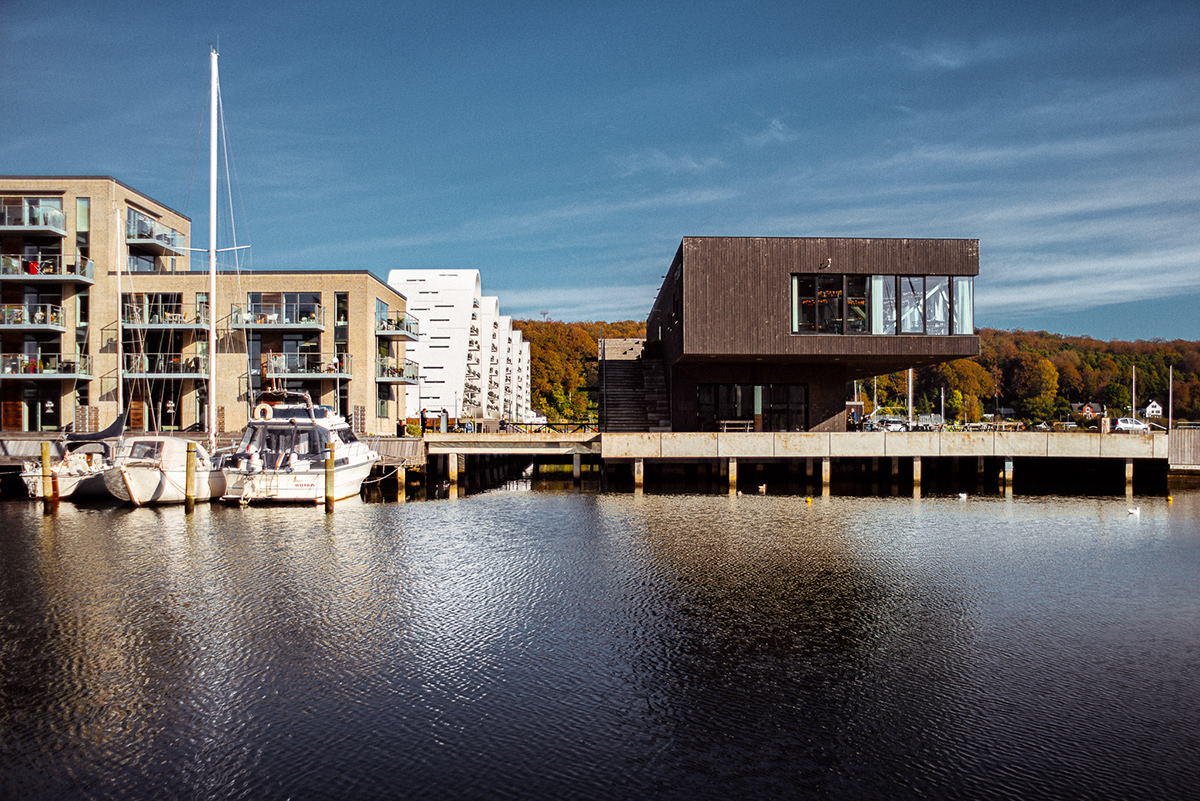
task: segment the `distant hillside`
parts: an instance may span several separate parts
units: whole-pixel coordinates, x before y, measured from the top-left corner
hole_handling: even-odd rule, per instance
[[[1169,368],[1174,366],[1174,415],[1177,420],[1200,420],[1200,341],[1105,341],[1040,332],[980,329],[981,356],[915,370],[914,398],[919,411],[937,411],[945,389],[947,417],[975,420],[999,404],[1028,419],[1070,419],[1070,403],[1097,402],[1124,416],[1130,403],[1131,376],[1136,366],[1138,406],[1143,407],[1152,399],[1167,407]],[[521,319],[512,323],[531,344],[532,406],[552,420],[585,419],[596,398],[586,390],[597,385],[596,343],[599,338],[645,338],[644,321],[570,323]],[[906,403],[906,374],[902,372],[878,377],[878,399],[881,406]],[[860,396],[870,405],[875,392],[874,381],[859,381]]]
[[[513,327],[522,331],[524,339],[530,343],[531,377],[531,406],[553,421],[588,419],[590,405],[594,408],[595,398],[586,390],[597,386],[597,341],[601,338],[645,338],[645,321],[597,322],[581,322],[575,323],[535,320],[513,320]]]
[[[1014,409],[1018,417],[1033,420],[1071,420],[1071,403],[1092,402],[1106,405],[1111,416],[1127,416],[1131,400],[1131,380],[1136,367],[1138,407],[1144,407],[1151,399],[1159,401],[1167,415],[1170,368],[1174,367],[1174,419],[1200,420],[1200,341],[1105,341],[1040,332],[980,329],[981,356],[917,370],[914,377],[914,397],[920,411],[938,411],[943,387],[947,398],[947,416],[976,421],[983,412],[992,412],[996,405]],[[890,405],[906,401],[905,373],[879,377],[879,405]],[[872,401],[872,381],[860,382],[860,397]]]

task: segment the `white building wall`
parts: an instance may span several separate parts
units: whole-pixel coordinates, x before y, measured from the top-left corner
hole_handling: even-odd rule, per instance
[[[419,386],[407,388],[406,405],[410,415],[417,416],[422,408],[432,413],[446,409],[451,417],[504,418],[517,422],[532,422],[535,418],[530,407],[529,344],[511,326],[511,316],[500,314],[499,300],[494,296],[482,296],[480,273],[476,270],[449,271],[396,269],[389,273],[388,283],[408,298],[407,310],[421,321],[419,342],[409,344],[406,356],[419,364]]]
[[[451,417],[465,416],[463,412],[471,393],[468,371],[468,357],[472,316],[481,294],[481,282],[478,270],[447,271],[398,269],[389,272],[388,283],[409,299],[408,311],[421,320],[420,341],[408,345],[408,357],[419,364],[420,379],[417,386],[406,388],[406,409],[415,418],[423,408],[433,413],[445,409]]]

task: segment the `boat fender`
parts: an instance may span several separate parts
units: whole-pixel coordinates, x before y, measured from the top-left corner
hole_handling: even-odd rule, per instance
[[[264,403],[260,403],[254,407],[254,418],[258,420],[269,420],[273,419],[273,408],[268,404]]]

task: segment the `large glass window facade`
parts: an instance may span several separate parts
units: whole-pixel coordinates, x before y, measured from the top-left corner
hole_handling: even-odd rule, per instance
[[[792,278],[792,334],[859,334],[882,335],[909,334],[936,335],[973,335],[973,278],[969,276],[917,276],[794,274]]]
[[[973,278],[957,276],[952,279],[953,291],[953,334],[958,335],[973,335]]]
[[[697,431],[739,430],[760,431],[804,431],[807,427],[807,384],[699,384],[697,388]]]

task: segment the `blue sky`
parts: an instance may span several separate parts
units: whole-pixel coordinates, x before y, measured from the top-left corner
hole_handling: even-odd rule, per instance
[[[968,237],[982,240],[976,324],[1118,338],[1200,338],[1200,6],[1192,3],[603,3],[305,2],[116,4],[107,2],[20,3],[0,0],[0,174],[110,174],[193,217],[193,246],[206,246],[206,136],[208,43],[219,41],[223,101],[236,178],[239,238],[252,242],[255,269],[416,268],[477,268],[507,314],[572,320],[644,318],[681,237],[689,235]]]

